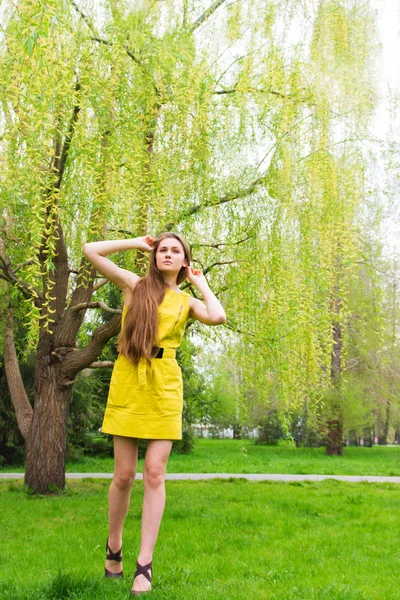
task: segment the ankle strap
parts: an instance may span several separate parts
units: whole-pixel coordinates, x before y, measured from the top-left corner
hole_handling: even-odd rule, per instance
[[[107,539],[106,548],[106,559],[108,560],[112,560],[117,562],[121,562],[122,560],[122,545],[120,549],[120,550],[114,553],[110,548],[108,544],[108,540]]]
[[[134,579],[139,575],[141,574],[145,576],[150,583],[152,583],[152,578],[149,574],[148,571],[153,568],[152,567],[152,561],[146,565],[142,566],[137,561],[136,565],[136,569],[134,577]]]

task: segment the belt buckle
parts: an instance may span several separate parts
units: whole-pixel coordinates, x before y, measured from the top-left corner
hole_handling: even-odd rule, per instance
[[[162,358],[163,356],[164,348],[160,347],[154,347],[153,346],[152,351],[153,358]]]

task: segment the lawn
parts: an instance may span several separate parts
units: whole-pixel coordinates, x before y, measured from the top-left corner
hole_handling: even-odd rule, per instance
[[[324,474],[400,476],[400,446],[391,447],[375,446],[371,448],[359,447],[349,447],[345,448],[343,457],[325,457],[324,448],[303,448],[268,446],[257,446],[250,440],[214,439],[197,439],[193,454],[187,455],[171,454],[168,464],[168,473],[240,473]],[[113,459],[88,458],[78,463],[67,463],[67,471],[88,473],[93,472],[111,473],[113,469]],[[23,471],[23,467],[14,467],[1,468],[1,472]],[[142,471],[143,459],[139,463],[139,471]]]
[[[400,511],[400,487],[392,484],[352,484],[336,481],[288,483],[250,482],[239,480],[167,482],[167,504],[154,557],[154,574],[152,600],[242,600],[249,599],[292,600],[399,600],[398,582]],[[124,570],[127,576],[121,581],[108,581],[103,576],[108,480],[82,480],[69,483],[65,494],[46,497],[27,495],[21,483],[0,481],[2,574],[0,584],[0,598],[7,600],[115,600],[128,598],[138,549],[143,488],[142,482],[135,482],[124,537]]]

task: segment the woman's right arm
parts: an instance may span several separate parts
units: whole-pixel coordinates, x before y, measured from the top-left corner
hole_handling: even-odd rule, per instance
[[[123,240],[109,240],[85,243],[83,246],[83,253],[91,264],[96,268],[98,272],[116,285],[125,293],[131,291],[140,278],[139,276],[125,269],[119,267],[106,256],[116,252],[132,249],[139,249],[145,251],[152,251],[153,238],[150,236],[143,237]]]

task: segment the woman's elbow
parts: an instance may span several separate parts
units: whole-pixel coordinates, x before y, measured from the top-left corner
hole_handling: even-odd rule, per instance
[[[215,325],[219,325],[224,323],[227,319],[225,312],[224,314],[222,314],[215,319],[213,324]]]
[[[87,258],[90,253],[90,243],[84,243],[82,247],[82,252]]]

